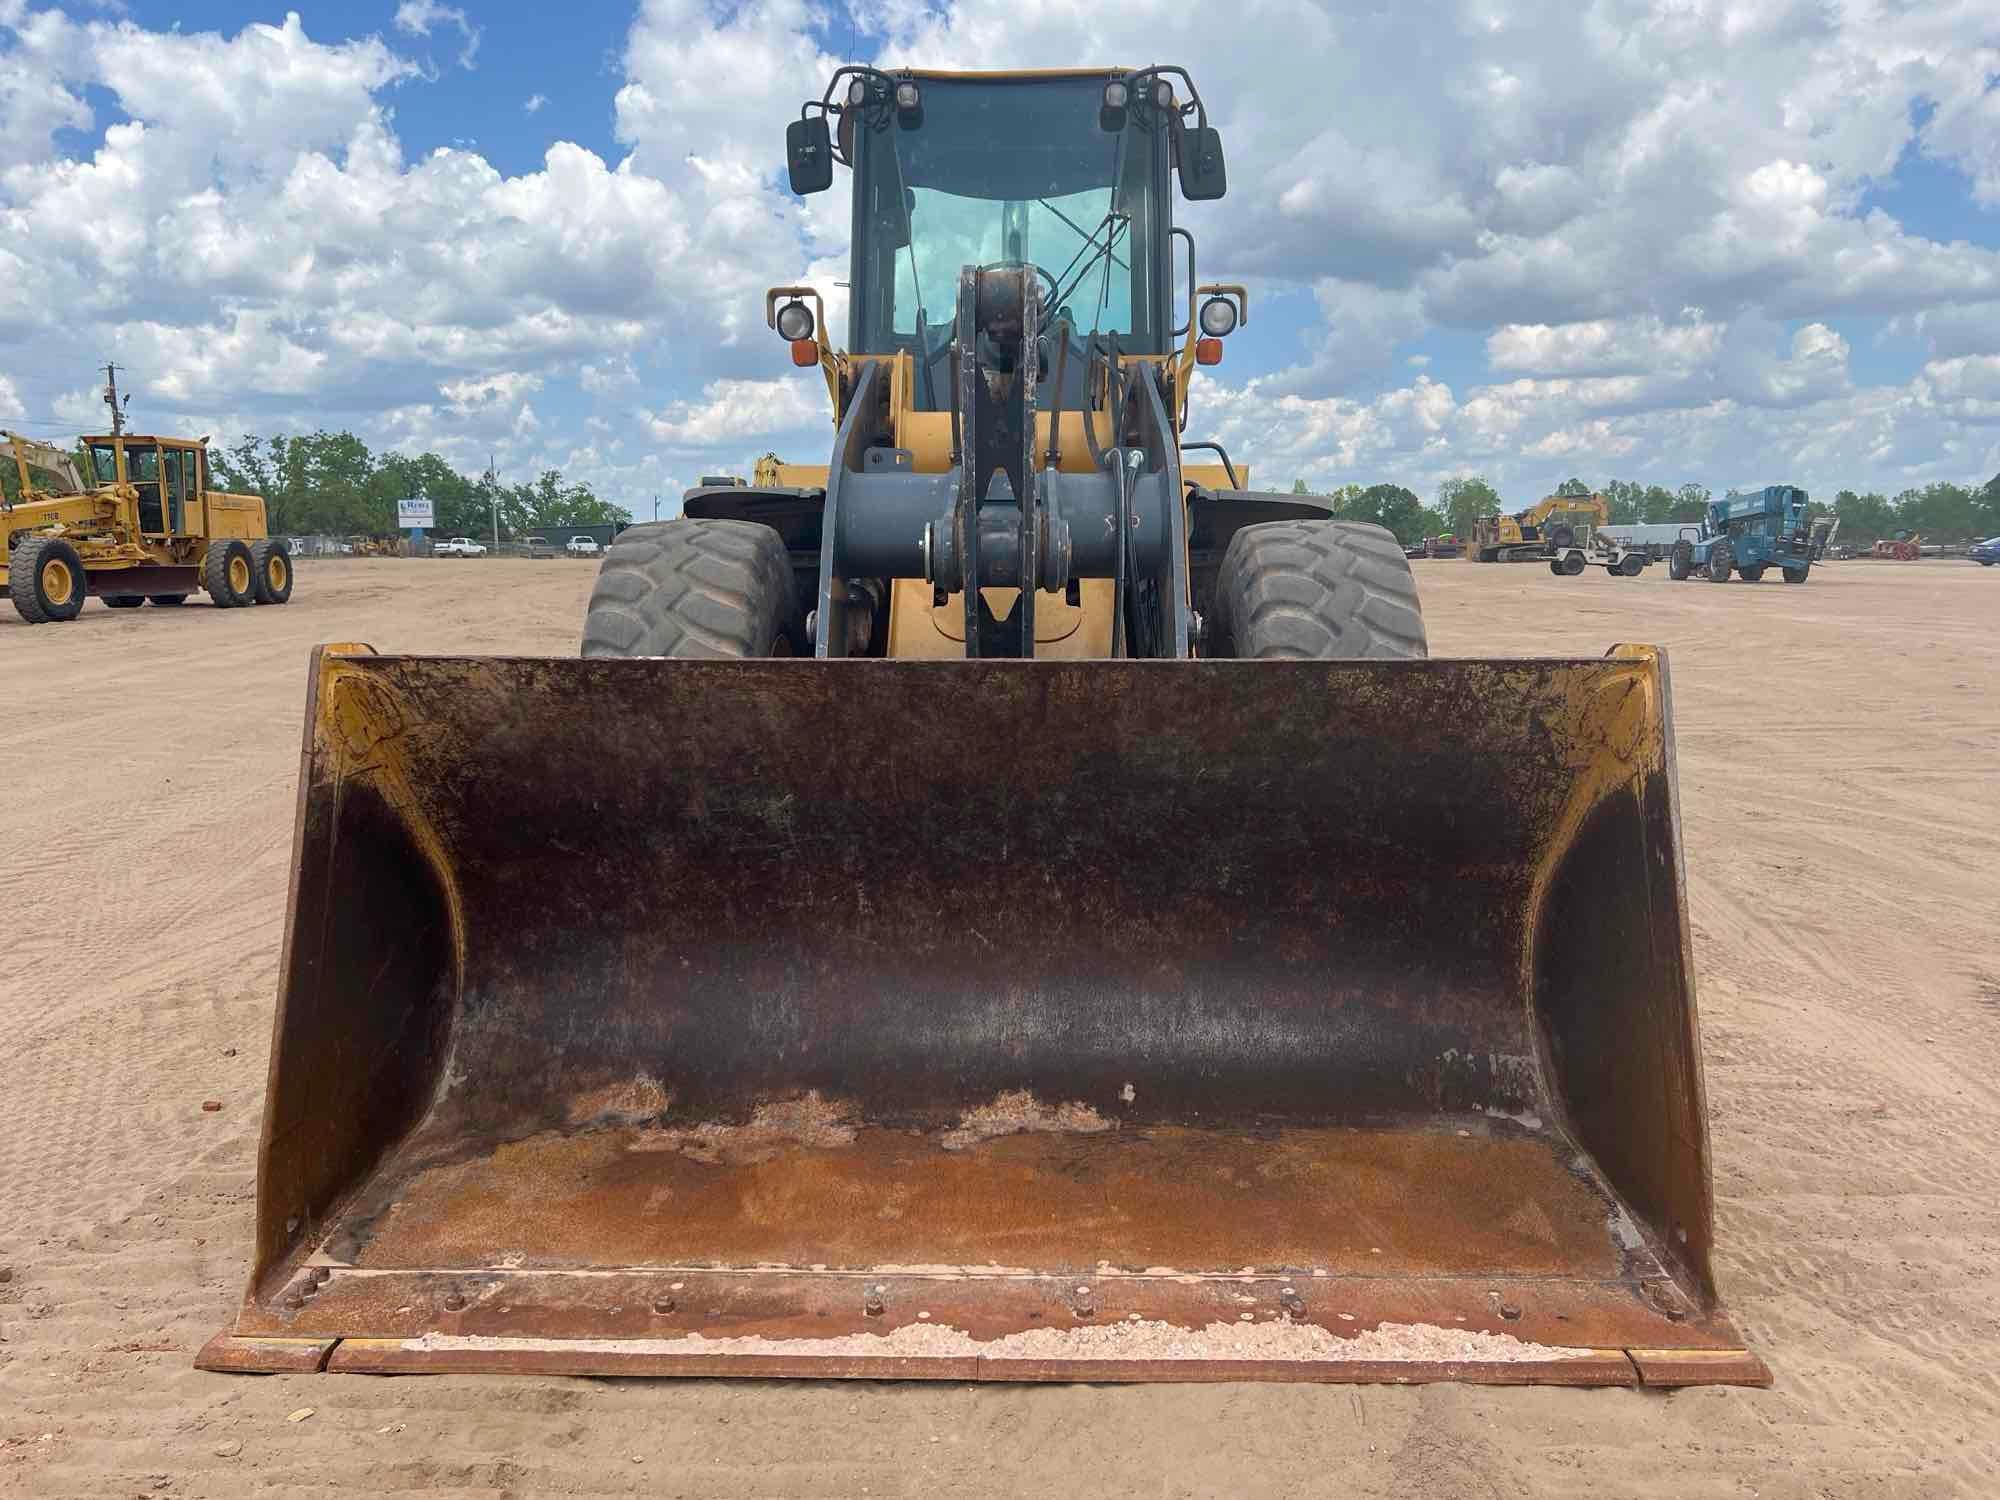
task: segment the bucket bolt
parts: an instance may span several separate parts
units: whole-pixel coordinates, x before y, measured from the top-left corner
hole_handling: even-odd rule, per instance
[[[1281,1289],[1279,1296],[1280,1307],[1287,1314],[1295,1318],[1304,1316],[1305,1310],[1304,1300],[1294,1287],[1286,1286]]]
[[[881,1316],[886,1310],[885,1288],[878,1283],[865,1288],[863,1303],[864,1315],[871,1317]]]
[[[1087,1285],[1080,1285],[1074,1288],[1071,1299],[1072,1310],[1078,1318],[1087,1318],[1093,1316],[1095,1310],[1093,1289]]]

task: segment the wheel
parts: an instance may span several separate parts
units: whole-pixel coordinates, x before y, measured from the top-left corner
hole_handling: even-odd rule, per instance
[[[1718,539],[1713,545],[1710,551],[1707,567],[1707,576],[1710,582],[1723,583],[1728,581],[1731,575],[1733,559],[1730,544],[1725,540]]]
[[[1683,539],[1675,543],[1667,558],[1668,574],[1671,579],[1677,581],[1685,580],[1691,576],[1694,569],[1692,544]]]
[[[281,605],[289,601],[293,586],[293,571],[287,546],[282,540],[266,538],[250,545],[250,552],[253,574],[253,596],[256,603]]]
[[[795,640],[803,641],[802,615],[789,554],[778,532],[764,525],[733,520],[681,519],[628,527],[604,557],[588,605],[581,646],[583,657],[753,658],[788,655]]]
[[[183,605],[188,595],[175,593],[177,594],[161,594],[147,596],[150,603],[157,607],[175,607]]]
[[[1561,560],[1553,559],[1548,562],[1549,571],[1556,576],[1563,576],[1564,570]]]
[[[1633,553],[1624,557],[1619,564],[1619,572],[1628,577],[1636,577],[1641,575],[1647,563],[1647,559],[1643,554]]]
[[[1755,583],[1760,582],[1767,565],[1763,564],[1739,566],[1736,570],[1740,578],[1747,583]]]
[[[1805,568],[1784,568],[1782,572],[1783,581],[1788,584],[1803,584],[1807,579],[1809,570]]]
[[[140,607],[145,601],[145,595],[108,595],[102,597],[102,601],[107,607],[117,609],[128,609]]]
[[[1580,552],[1571,552],[1562,559],[1562,570],[1566,575],[1574,576],[1582,573],[1586,565],[1585,560]]]
[[[249,547],[239,539],[212,541],[206,552],[202,569],[202,584],[216,607],[241,607],[254,602],[254,570]]]
[[[1387,529],[1367,523],[1320,520],[1257,523],[1237,530],[1225,553],[1216,582],[1214,635],[1210,656],[1242,659],[1422,659],[1429,653],[1414,575],[1398,543]]]
[[[80,556],[73,545],[60,537],[29,537],[14,547],[8,570],[8,594],[18,614],[29,624],[72,620],[80,613],[87,594],[86,573]]]

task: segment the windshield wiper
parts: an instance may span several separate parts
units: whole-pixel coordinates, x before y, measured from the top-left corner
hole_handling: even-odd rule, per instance
[[[1100,262],[1107,259],[1123,267],[1126,263],[1118,260],[1114,253],[1119,236],[1131,227],[1131,216],[1109,210],[1060,276],[1054,279],[1057,286],[1054,302],[1057,309],[1066,304],[1068,298]],[[1109,232],[1100,246],[1097,242],[1097,234],[1108,228]],[[1065,285],[1062,278],[1070,276],[1072,269],[1077,273]],[[1106,275],[1108,284],[1109,268],[1107,264]]]
[[[1096,230],[1087,231],[1053,204],[1044,199],[1036,199],[1037,203],[1059,219],[1085,241],[1083,248],[1079,250],[1078,257],[1085,252],[1095,240]],[[1126,268],[1127,262],[1114,257],[1114,263],[1121,268]],[[1076,263],[1076,256],[1065,268],[1065,276]],[[1098,229],[1103,228],[1103,220],[1099,221]]]

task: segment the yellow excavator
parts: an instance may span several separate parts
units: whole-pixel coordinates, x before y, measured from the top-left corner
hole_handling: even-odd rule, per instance
[[[1504,562],[1548,560],[1587,541],[1591,528],[1610,525],[1609,503],[1602,494],[1574,495],[1557,493],[1518,513],[1481,516],[1474,520],[1474,540],[1466,555],[1476,562]],[[1558,571],[1581,572],[1583,564],[1579,555],[1572,568],[1557,564]]]
[[[1202,284],[1173,202],[1224,194],[1223,146],[1190,75],[1176,67],[971,76],[844,66],[788,127],[788,172],[804,195],[851,171],[854,228],[845,343],[836,346],[814,288],[773,288],[764,311],[793,363],[826,381],[831,451],[690,491],[681,518],[624,531],[601,564],[576,659],[408,657],[327,645],[312,659],[289,919],[259,1165],[254,1270],[236,1321],[198,1356],[203,1368],[1056,1380],[1465,1380],[1665,1385],[1768,1380],[1719,1305],[1711,1269],[1712,1197],[1664,657],[1650,647],[1522,661],[1430,658],[1412,574],[1392,536],[1295,496],[1257,493],[1217,445],[1183,439],[1193,381],[1249,311],[1240,287]]]

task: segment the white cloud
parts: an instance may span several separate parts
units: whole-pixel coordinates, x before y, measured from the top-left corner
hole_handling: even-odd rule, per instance
[[[460,32],[461,48],[458,63],[463,68],[474,69],[476,56],[483,37],[483,29],[471,24],[463,9],[443,4],[436,0],[401,0],[394,15],[394,24],[398,30],[411,35],[428,37],[435,27],[452,26]]]
[[[11,379],[4,375],[0,375],[0,418],[16,419],[24,418],[27,414],[27,409],[21,400]]]
[[[547,97],[540,93],[534,93],[524,103],[523,108],[526,113],[534,114],[540,111],[548,102]]]
[[[1213,48],[1209,17],[1160,0],[1087,10],[1046,0],[902,1],[872,14],[884,61],[987,67],[1147,55],[1187,58],[1229,146],[1231,198],[1176,210],[1200,237],[1203,276],[1251,283],[1255,309],[1287,308],[1300,326],[1276,346],[1282,372],[1225,384],[1204,373],[1190,436],[1219,435],[1266,480],[1394,478],[1418,488],[1472,468],[1533,488],[1554,468],[1729,480],[1768,465],[1801,482],[1885,487],[2000,469],[1992,364],[2000,350],[2000,216],[1983,244],[1932,241],[1866,203],[1902,160],[1921,156],[1965,174],[1968,203],[2000,205],[2000,50],[1984,0],[1893,7],[1871,0],[1614,0],[1589,8],[1527,0],[1452,0],[1437,8],[1244,0],[1237,48]],[[810,0],[643,0],[626,34],[611,104],[619,156],[557,140],[531,170],[509,176],[468,145],[411,156],[391,108],[431,70],[400,50],[443,39],[471,65],[480,30],[460,6],[403,0],[388,40],[310,36],[297,15],[230,34],[163,31],[0,0],[0,333],[10,367],[72,380],[79,346],[131,362],[140,409],[226,433],[338,422],[383,445],[432,446],[470,467],[563,467],[644,499],[679,475],[743,467],[767,446],[821,459],[829,433],[818,374],[788,371],[761,315],[765,285],[810,279],[844,329],[848,210],[840,190],[800,202],[782,190],[782,129],[838,62],[816,39],[846,30]],[[1928,362],[1913,379],[1869,385],[1841,330],[1881,319]],[[8,386],[31,419],[92,421],[89,400]],[[1419,343],[1441,333],[1485,368]]]

